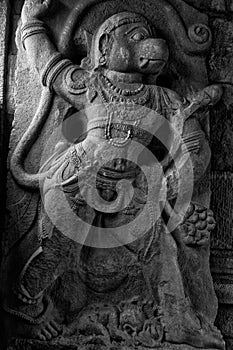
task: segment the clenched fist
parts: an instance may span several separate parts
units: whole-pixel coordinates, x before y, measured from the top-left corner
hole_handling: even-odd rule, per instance
[[[25,0],[25,2],[22,11],[22,20],[23,24],[30,20],[31,19],[39,19],[46,15],[48,12],[51,6],[52,2],[52,0]]]

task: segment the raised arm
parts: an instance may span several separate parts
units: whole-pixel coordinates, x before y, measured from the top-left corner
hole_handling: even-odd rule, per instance
[[[49,37],[48,29],[43,21],[43,19],[50,11],[52,0],[26,0],[23,7],[22,14],[22,39],[23,45],[27,53],[28,59],[31,65],[35,68],[39,75],[43,86],[47,86],[50,90],[54,90],[57,94],[61,96],[70,103],[77,108],[80,108],[83,104],[85,100],[85,82],[88,78],[88,72],[75,65],[58,52],[55,46],[51,41]]]

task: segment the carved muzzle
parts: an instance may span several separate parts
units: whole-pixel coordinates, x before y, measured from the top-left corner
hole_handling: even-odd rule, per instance
[[[145,73],[152,74],[160,73],[161,71],[164,67],[168,60],[169,54],[168,46],[167,45],[165,40],[161,39],[150,38],[143,41],[139,44],[138,56],[136,54],[138,69],[141,71]]]

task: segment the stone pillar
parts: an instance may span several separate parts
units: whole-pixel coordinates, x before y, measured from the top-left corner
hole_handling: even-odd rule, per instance
[[[211,25],[213,29],[214,41],[209,61],[209,76],[212,81],[226,81],[224,97],[218,107],[211,114],[211,143],[213,155],[212,158],[212,174],[211,178],[212,188],[212,206],[215,210],[217,225],[213,238],[212,245],[211,267],[215,283],[215,289],[219,299],[219,311],[217,323],[225,336],[229,350],[233,348],[233,241],[233,167],[232,163],[233,149],[233,122],[232,118],[233,106],[233,84],[233,76],[232,72],[233,68],[233,48],[232,44],[233,36],[233,22],[232,18],[233,14],[233,6],[231,1],[226,1],[226,9],[222,13],[211,18]]]

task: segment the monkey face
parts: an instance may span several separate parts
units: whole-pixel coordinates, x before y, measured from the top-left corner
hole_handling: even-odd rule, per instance
[[[165,40],[158,38],[152,38],[151,29],[143,23],[134,23],[132,24],[122,25],[111,34],[112,37],[107,40],[110,44],[110,49],[108,52],[108,59],[107,68],[115,71],[127,73],[140,73],[146,75],[150,74],[159,75],[167,62],[169,54],[168,47]]]

